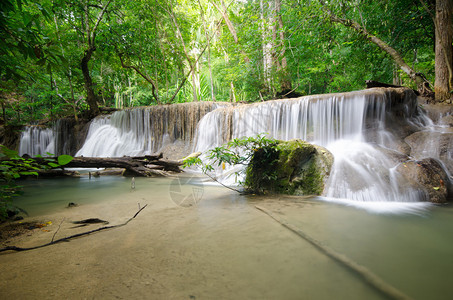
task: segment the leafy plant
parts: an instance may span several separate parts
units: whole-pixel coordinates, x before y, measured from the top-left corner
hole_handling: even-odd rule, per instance
[[[12,150],[0,144],[0,216],[0,220],[5,220],[8,216],[8,211],[23,211],[12,204],[12,199],[22,194],[22,187],[16,184],[16,180],[25,176],[38,176],[38,170],[60,167],[67,164],[74,158],[68,155],[60,155],[57,159],[37,157],[37,159],[22,157],[19,156],[17,151]]]
[[[200,157],[191,157],[185,160],[184,163],[183,168],[194,166],[198,166],[204,174],[223,185],[222,183],[213,176],[209,174],[215,170],[215,166],[225,168],[226,165],[232,166],[237,165],[242,165],[247,166],[255,152],[261,149],[263,151],[271,155],[275,152],[278,141],[274,139],[266,137],[266,135],[262,133],[252,137],[236,138],[223,145],[210,150],[207,153],[206,159],[209,163],[204,162]],[[247,182],[239,182],[247,189],[248,187]],[[240,171],[235,173],[237,175],[244,172],[244,168]],[[228,187],[229,188],[239,192],[238,190]]]

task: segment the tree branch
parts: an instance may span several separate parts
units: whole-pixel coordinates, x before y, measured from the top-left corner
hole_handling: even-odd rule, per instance
[[[116,45],[115,44],[115,48],[118,55],[120,59],[121,65],[122,67],[127,69],[131,69],[135,70],[138,74],[152,85],[152,91],[153,97],[154,97],[158,104],[160,104],[160,101],[158,96],[156,93],[156,84],[153,79],[152,79],[148,76],[142,72],[140,70],[138,67],[131,65],[126,65],[123,60],[123,54],[119,52],[119,51]]]
[[[146,204],[136,212],[134,216],[129,219],[125,222],[121,224],[101,227],[94,230],[89,231],[73,235],[66,237],[44,244],[32,247],[24,248],[13,246],[9,246],[0,249],[0,252],[11,251],[16,251],[18,252],[32,250],[37,249],[56,244],[62,242],[67,242],[72,239],[90,234],[108,229],[116,228],[121,227],[126,225],[132,220],[145,208],[146,208],[147,204]]]
[[[93,36],[92,35],[93,45],[96,35],[97,27],[98,27],[108,7],[112,0],[109,0],[104,6],[102,10],[99,14],[97,18],[97,20],[94,27],[93,28],[92,32]]]
[[[370,41],[376,45],[382,50],[388,54],[395,62],[412,80],[416,82],[419,92],[424,95],[428,95],[433,94],[429,83],[423,75],[419,73],[414,70],[406,63],[401,55],[392,47],[378,37],[370,33],[362,26],[358,23],[353,20],[345,19],[341,18],[337,16],[325,6],[325,4],[320,0],[319,2],[331,21],[337,23],[341,24],[345,26],[353,29],[365,38]]]

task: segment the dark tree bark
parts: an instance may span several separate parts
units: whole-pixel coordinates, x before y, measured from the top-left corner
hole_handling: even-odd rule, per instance
[[[89,5],[88,1],[85,2],[83,7],[84,19],[84,26],[83,30],[85,35],[86,43],[86,49],[82,58],[81,63],[81,69],[83,74],[84,80],[84,85],[87,95],[86,101],[90,108],[90,112],[93,117],[101,113],[100,112],[97,101],[97,97],[93,86],[93,82],[91,77],[88,63],[89,63],[96,48],[95,44],[97,31],[100,24],[112,0],[108,0],[105,5],[95,6]],[[93,27],[90,26],[90,11],[93,7],[101,9],[96,19],[96,21]]]
[[[452,45],[453,39],[453,25],[452,21],[453,13],[453,0],[436,0],[436,7],[435,26],[436,30],[435,59],[435,96],[436,102],[442,102],[447,101],[451,103],[452,98],[453,84],[453,49]]]
[[[84,85],[87,95],[86,101],[89,105],[91,114],[93,117],[99,115],[100,112],[97,101],[97,97],[94,91],[92,77],[91,79],[88,63],[91,58],[93,53],[96,49],[95,47],[91,47],[86,50],[82,59],[81,64],[82,73],[84,78]]]

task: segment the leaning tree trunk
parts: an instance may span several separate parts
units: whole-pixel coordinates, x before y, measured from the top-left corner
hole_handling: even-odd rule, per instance
[[[352,20],[340,18],[331,12],[329,10],[327,13],[332,21],[353,29],[362,36],[376,45],[382,50],[387,53],[402,70],[417,84],[417,88],[421,95],[428,96],[432,97],[432,91],[428,81],[423,74],[417,72],[410,67],[404,60],[400,53],[384,41],[375,35],[367,31],[367,29],[362,26],[358,23]],[[446,1],[451,1],[449,0],[443,0]]]
[[[451,102],[453,86],[453,49],[452,45],[453,35],[453,28],[452,19],[453,5],[452,0],[436,0],[436,10],[435,23],[436,29],[435,62],[435,96],[436,102],[442,102],[447,101]]]
[[[90,75],[88,64],[92,56],[92,55],[96,48],[94,47],[90,47],[90,48],[86,50],[82,59],[81,63],[81,67],[84,79],[84,86],[87,93],[87,98],[86,100],[90,108],[90,111],[92,116],[96,116],[100,114],[100,111],[97,102],[97,98],[93,88],[93,84],[92,79]]]

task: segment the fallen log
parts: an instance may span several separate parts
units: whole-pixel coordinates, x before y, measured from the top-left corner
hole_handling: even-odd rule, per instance
[[[144,177],[157,176],[163,176],[170,175],[166,172],[183,172],[179,167],[182,163],[149,156],[144,157],[131,157],[109,158],[87,157],[76,157],[64,167],[67,168],[123,168],[127,171],[125,175],[129,174],[133,176],[140,176]],[[149,164],[153,167],[148,167]]]
[[[380,82],[372,80],[366,80],[366,87],[367,89],[372,88],[378,87],[393,88],[399,88],[403,86],[394,85]]]
[[[394,85],[380,82],[372,80],[366,80],[365,83],[366,83],[366,87],[367,89],[374,88],[404,88],[404,86]],[[420,94],[420,92],[416,90],[413,90],[416,95],[419,96]]]
[[[140,177],[163,176],[171,175],[171,172],[183,172],[179,167],[183,165],[183,161],[175,161],[162,159],[162,154],[156,155],[149,155],[137,157],[117,157],[113,158],[95,157],[74,157],[72,161],[63,166],[55,166],[48,170],[41,170],[37,173],[45,177],[48,172],[50,176],[55,174],[59,174],[59,169],[64,170],[67,168],[118,168],[125,169],[124,176],[136,176]],[[57,161],[57,158],[28,158],[36,161],[37,164],[46,165],[50,160]]]

